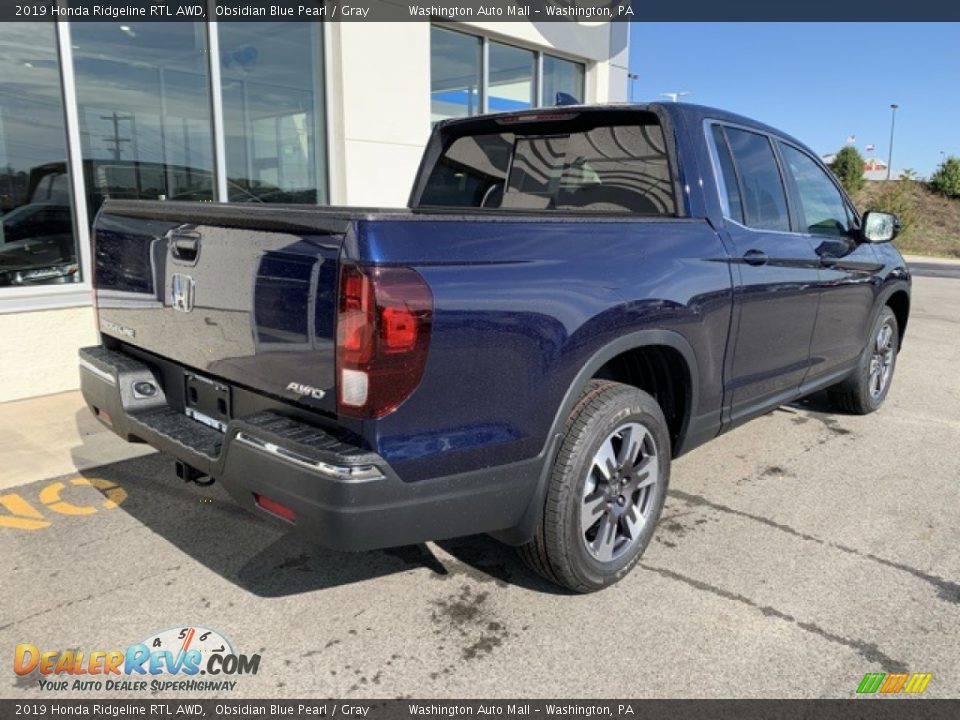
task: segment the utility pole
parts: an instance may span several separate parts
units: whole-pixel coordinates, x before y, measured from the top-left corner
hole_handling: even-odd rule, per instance
[[[895,119],[896,111],[898,108],[898,104],[891,104],[890,107],[892,110],[891,126],[890,141],[888,159],[888,165],[886,179],[888,182],[891,178],[892,162],[894,139]]]
[[[122,148],[120,143],[127,143],[132,142],[130,138],[119,137],[119,120],[129,120],[129,117],[122,117],[115,111],[110,115],[100,116],[100,119],[108,120],[112,121],[113,127],[113,138],[108,137],[106,141],[108,144],[108,148],[113,154],[113,159],[118,162],[121,160]]]
[[[682,91],[680,92],[664,92],[659,94],[661,95],[670,98],[672,102],[677,102],[679,97],[686,96],[691,93],[687,91]]]

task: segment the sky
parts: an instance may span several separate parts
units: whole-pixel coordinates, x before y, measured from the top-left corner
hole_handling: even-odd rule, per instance
[[[631,82],[633,101],[666,101],[661,92],[689,91],[683,101],[722,108],[761,121],[796,137],[822,155],[840,149],[851,134],[860,153],[888,159],[892,104],[897,103],[893,166],[897,171],[908,167],[927,177],[941,161],[941,151],[960,157],[960,24],[940,23],[631,23],[630,72],[640,76]],[[873,154],[865,151],[867,143],[877,146]]]

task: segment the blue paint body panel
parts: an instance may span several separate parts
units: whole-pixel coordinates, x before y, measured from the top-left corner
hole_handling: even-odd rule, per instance
[[[595,216],[545,213],[280,207],[203,204],[107,202],[96,223],[96,279],[101,331],[112,348],[131,347],[262,396],[265,402],[338,430],[383,459],[403,482],[413,483],[550,458],[546,454],[586,368],[627,337],[658,338],[678,351],[691,384],[688,414],[674,450],[678,454],[805,391],[842,378],[859,356],[878,307],[894,292],[909,293],[909,274],[893,245],[863,245],[850,240],[825,243],[797,232],[765,237],[723,218],[704,122],[727,122],[797,141],[746,118],[694,105],[635,106],[636,112],[657,113],[671,149],[678,217]],[[418,388],[393,412],[375,421],[339,417],[336,409],[335,330],[338,267],[345,262],[413,267],[428,284],[434,300],[432,330],[425,372]],[[171,258],[171,236],[188,230],[200,234],[199,251],[194,263]],[[190,313],[174,310],[173,275],[190,276],[196,288]],[[484,119],[440,123],[425,157],[422,179],[444,131]],[[744,264],[743,253],[761,244],[771,259],[763,268]],[[317,389],[315,398],[287,388],[291,382]],[[578,112],[607,112],[604,108],[576,108]]]

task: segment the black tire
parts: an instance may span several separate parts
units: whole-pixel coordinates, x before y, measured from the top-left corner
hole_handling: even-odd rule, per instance
[[[671,450],[669,430],[660,407],[651,396],[631,386],[608,381],[592,380],[588,385],[569,417],[548,485],[542,517],[531,542],[518,548],[520,556],[536,572],[548,580],[572,591],[583,593],[599,590],[621,580],[635,566],[651,539],[665,500],[669,478]],[[607,465],[609,473],[602,473],[598,458],[611,458],[620,463]],[[581,526],[590,523],[597,508],[600,512],[586,532]],[[631,450],[636,444],[638,449],[633,463]],[[612,529],[601,537],[603,528]]]
[[[828,394],[832,404],[839,410],[852,414],[864,415],[876,411],[883,404],[892,383],[899,347],[899,330],[896,316],[888,306],[884,306],[872,327],[866,345],[855,370],[847,379],[829,389]],[[889,341],[881,348],[881,333],[889,337]],[[877,377],[882,378],[882,383],[878,390]],[[880,362],[880,375],[874,374]]]

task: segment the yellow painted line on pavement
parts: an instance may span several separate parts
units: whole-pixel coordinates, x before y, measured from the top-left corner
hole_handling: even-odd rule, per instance
[[[0,497],[0,506],[10,514],[0,514],[0,527],[24,530],[38,530],[50,525],[37,510],[18,494],[7,494]]]
[[[69,485],[64,481],[52,481],[37,491],[37,500],[47,509],[60,515],[71,516],[88,516],[96,513],[100,510],[108,510],[116,508],[128,498],[126,490],[111,481],[102,478],[77,476],[69,480]],[[51,526],[51,521],[27,499],[16,493],[0,496],[0,528],[33,531]],[[81,487],[92,487],[103,492],[104,500],[97,505],[80,505],[65,499],[61,496],[70,486]]]

